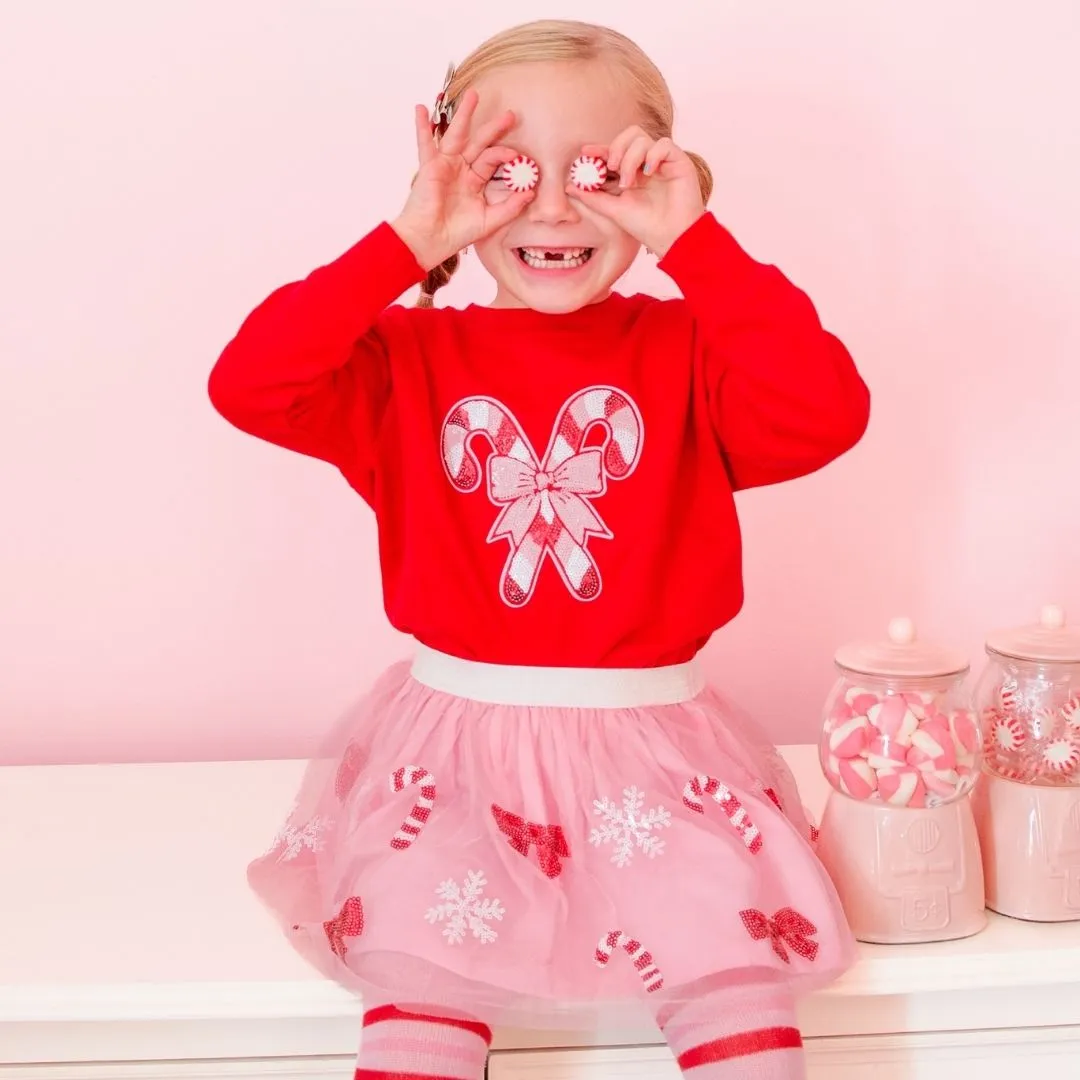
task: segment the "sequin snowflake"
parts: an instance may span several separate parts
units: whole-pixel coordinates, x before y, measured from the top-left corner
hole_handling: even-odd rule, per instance
[[[279,831],[272,844],[271,851],[278,851],[278,862],[290,861],[298,857],[305,849],[314,853],[323,849],[323,835],[330,823],[328,819],[322,816],[316,816],[301,826],[286,824]]]
[[[656,831],[671,826],[671,812],[660,806],[645,811],[645,793],[634,786],[623,789],[621,805],[606,797],[594,801],[594,814],[604,819],[600,826],[591,830],[589,842],[597,847],[610,843],[614,846],[611,860],[618,868],[624,868],[631,862],[636,849],[650,859],[663,853],[666,842],[655,835]]]
[[[429,924],[446,923],[442,932],[449,945],[461,944],[469,933],[482,944],[494,942],[499,935],[488,923],[503,920],[505,910],[498,899],[485,898],[483,894],[488,881],[481,871],[469,871],[463,884],[450,879],[441,883],[436,890],[436,895],[444,902],[427,910],[425,917]]]

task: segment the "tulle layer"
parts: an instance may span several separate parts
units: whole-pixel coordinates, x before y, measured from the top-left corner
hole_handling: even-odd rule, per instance
[[[336,728],[306,772],[296,803],[269,850],[249,866],[249,881],[303,956],[328,977],[379,1000],[445,1005],[503,1024],[565,1027],[697,995],[713,980],[781,977],[799,994],[832,981],[854,960],[854,944],[834,889],[812,849],[814,834],[785,763],[762,733],[708,688],[683,703],[645,708],[564,708],[486,704],[421,685],[404,664],[391,669]]]

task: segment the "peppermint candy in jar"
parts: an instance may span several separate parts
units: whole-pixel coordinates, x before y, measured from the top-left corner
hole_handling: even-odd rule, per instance
[[[1080,785],[1080,631],[1067,625],[1064,610],[1056,605],[1044,606],[1037,623],[989,634],[985,646],[990,661],[979,683],[977,695],[986,733],[985,768],[1005,779],[1042,786]]]
[[[893,619],[885,642],[854,644],[840,648],[834,661],[842,674],[827,704],[819,750],[823,772],[835,790],[851,798],[913,808],[937,807],[961,798],[971,790],[977,777],[982,747],[981,730],[963,684],[969,667],[962,655],[920,642],[910,619]]]

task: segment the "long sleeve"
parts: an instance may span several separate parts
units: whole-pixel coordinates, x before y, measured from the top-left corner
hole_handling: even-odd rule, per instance
[[[869,393],[844,345],[823,327],[809,298],[774,267],[755,262],[709,212],[686,231],[670,249],[659,265],[679,286],[695,325],[696,342],[700,349],[711,418],[736,490],[780,482],[815,472],[854,446],[862,437],[869,420]]]
[[[380,420],[391,392],[390,368],[380,318],[385,309],[424,274],[410,251],[388,224],[384,222],[332,263],[318,269],[303,280],[277,289],[249,315],[217,361],[208,380],[212,405],[234,426],[256,437],[335,464],[363,487],[369,486]]]

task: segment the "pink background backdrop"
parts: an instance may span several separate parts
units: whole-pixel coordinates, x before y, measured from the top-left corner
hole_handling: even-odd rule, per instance
[[[208,368],[245,313],[271,289],[335,255],[401,203],[413,165],[411,105],[436,93],[447,62],[525,12],[492,0],[461,4],[256,0],[38,2],[0,12],[1,356],[5,392],[0,550],[0,761],[104,761],[304,755],[338,710],[409,644],[388,630],[380,605],[372,518],[331,469],[241,437],[211,413],[204,390]],[[769,721],[778,742],[811,739],[837,643],[878,631],[898,612],[978,658],[985,630],[1028,619],[1049,599],[1080,610],[1080,213],[1080,8],[1074,0],[916,0],[897,5],[851,0],[665,0],[664,5],[626,0],[544,4],[544,12],[610,22],[637,38],[667,73],[680,109],[676,138],[709,159],[719,179],[712,207],[758,257],[778,263],[813,295],[825,321],[849,343],[875,393],[872,430],[856,453],[816,478],[741,498],[747,545],[748,608],[705,654],[711,674]],[[457,303],[492,291],[472,265],[445,294]],[[669,281],[643,261],[627,287],[671,291]]]

